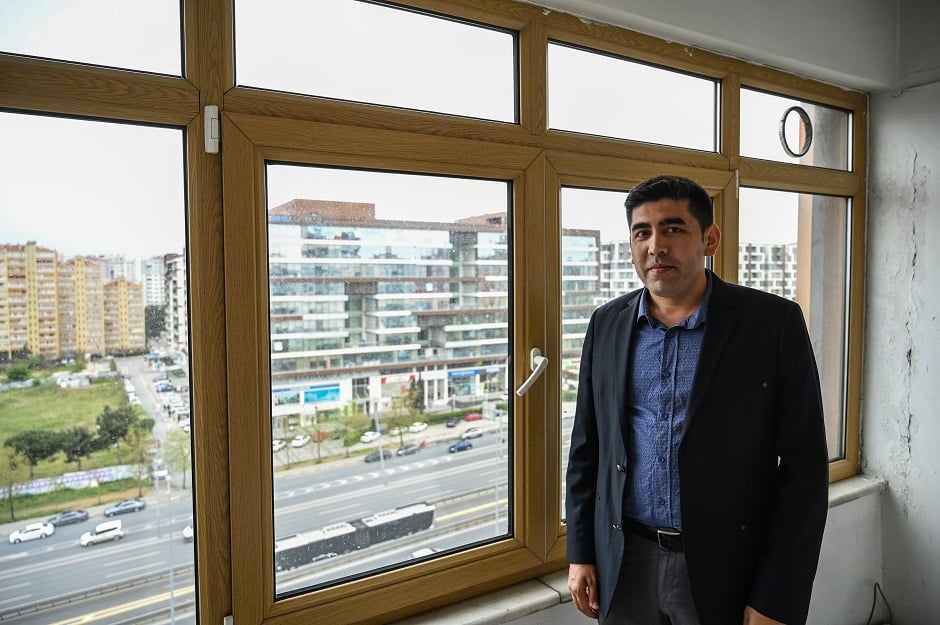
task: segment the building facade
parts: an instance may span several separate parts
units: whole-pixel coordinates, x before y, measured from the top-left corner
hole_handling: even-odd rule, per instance
[[[63,261],[55,250],[38,246],[34,241],[23,245],[8,244],[0,246],[0,358],[8,360],[24,350],[47,359],[139,351],[146,345],[143,329],[143,298],[141,286],[122,278],[113,282],[105,282],[100,263],[81,256]]]

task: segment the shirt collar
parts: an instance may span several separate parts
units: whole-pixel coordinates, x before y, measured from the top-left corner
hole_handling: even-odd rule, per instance
[[[705,295],[696,310],[688,317],[677,325],[686,329],[695,329],[700,325],[705,323],[707,319],[707,311],[712,291],[712,275],[710,271],[706,271],[707,283]],[[653,327],[663,324],[649,313],[649,294],[648,289],[644,287],[641,292],[637,315],[637,323],[644,319]]]

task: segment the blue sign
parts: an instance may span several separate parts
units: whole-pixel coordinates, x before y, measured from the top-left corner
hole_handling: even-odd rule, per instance
[[[448,377],[451,378],[469,377],[477,375],[479,371],[475,369],[471,370],[448,371]]]
[[[340,389],[339,384],[313,387],[304,390],[304,404],[332,401],[336,401],[340,399]]]

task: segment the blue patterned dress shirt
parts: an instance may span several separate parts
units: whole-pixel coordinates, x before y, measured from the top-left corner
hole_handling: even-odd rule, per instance
[[[635,340],[630,357],[630,375],[626,422],[628,441],[627,487],[624,498],[624,514],[647,526],[681,529],[678,452],[687,413],[689,396],[703,341],[708,303],[711,292],[710,278],[705,296],[696,311],[676,326],[668,328],[649,313],[648,290],[643,289],[637,315]]]

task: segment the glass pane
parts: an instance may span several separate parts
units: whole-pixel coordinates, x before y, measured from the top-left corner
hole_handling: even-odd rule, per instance
[[[808,326],[820,374],[830,459],[844,458],[844,415],[847,296],[847,243],[850,214],[846,198],[742,188],[740,194],[739,283],[773,293],[798,302],[801,306]]]
[[[596,307],[605,302],[643,286],[633,270],[624,205],[627,192],[563,187],[561,191],[561,282],[562,364],[561,368],[562,436],[562,477],[566,472],[577,393],[582,344],[591,314]],[[564,519],[565,484],[561,483],[561,514]]]
[[[330,2],[295,2],[291,0],[235,0],[237,84],[247,86],[509,122],[517,121],[516,90],[515,33],[423,13],[356,0],[334,0]]]
[[[505,182],[273,164],[267,167],[272,409],[276,588],[279,595],[398,565],[506,535],[509,530],[510,408],[507,395],[510,301],[509,184]]]
[[[710,151],[716,151],[717,123],[717,83],[712,80],[640,63],[623,58],[550,42],[548,49],[548,122],[549,128]]]
[[[851,119],[849,113],[834,108],[749,89],[741,88],[741,155],[769,160],[842,170],[849,170],[850,130]]]
[[[0,341],[0,510],[12,543],[2,565],[0,604],[4,613],[26,613],[25,622],[86,622],[120,614],[121,619],[164,617],[179,623],[195,623],[186,305],[184,159],[182,130],[0,113]]]
[[[180,3],[160,0],[46,0],[3,0],[0,4],[0,51],[33,56],[179,76],[182,68]]]

